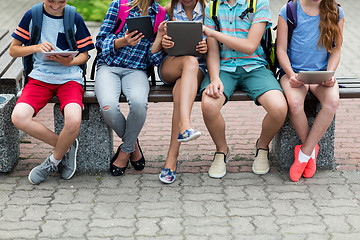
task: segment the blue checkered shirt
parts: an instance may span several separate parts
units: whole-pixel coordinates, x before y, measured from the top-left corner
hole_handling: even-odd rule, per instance
[[[147,39],[142,39],[136,46],[127,46],[114,50],[114,41],[118,38],[124,37],[128,25],[125,23],[123,28],[118,34],[114,34],[114,30],[119,10],[120,0],[116,0],[111,3],[96,39],[96,47],[98,51],[98,64],[102,64],[104,63],[110,66],[115,66],[125,68],[146,70],[151,65],[158,65],[162,60],[164,54],[162,50],[156,53],[152,54],[151,49],[153,42]],[[154,26],[156,15],[159,9],[158,3],[154,2],[149,9],[149,15]],[[139,16],[141,16],[141,12],[137,8],[135,8],[130,10],[128,18]],[[169,19],[166,14],[165,20]]]

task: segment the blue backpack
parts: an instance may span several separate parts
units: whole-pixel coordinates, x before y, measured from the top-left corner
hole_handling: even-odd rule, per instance
[[[66,39],[71,51],[77,51],[77,46],[75,36],[74,26],[75,18],[76,8],[72,6],[66,5],[64,11],[64,15],[63,19],[64,23],[64,28]],[[38,44],[41,36],[42,23],[43,19],[43,3],[38,3],[40,4],[33,5],[31,10],[32,16],[32,27],[29,32],[30,32],[30,40],[27,46],[34,45]],[[25,79],[25,85],[28,81],[28,76],[33,68],[33,55],[29,55],[23,58],[24,73]],[[86,71],[86,63],[79,66],[83,71],[83,76],[85,79]]]

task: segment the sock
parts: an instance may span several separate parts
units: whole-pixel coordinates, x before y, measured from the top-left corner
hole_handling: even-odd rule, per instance
[[[66,153],[69,153],[71,149],[71,146],[67,151]]]
[[[315,147],[311,155],[312,160],[313,159],[315,159]]]
[[[308,162],[310,158],[310,156],[305,155],[301,150],[300,148],[299,155],[299,159],[298,159],[300,163]]]
[[[50,161],[56,166],[58,166],[61,161],[62,160],[56,160],[53,155],[52,153],[50,156]]]

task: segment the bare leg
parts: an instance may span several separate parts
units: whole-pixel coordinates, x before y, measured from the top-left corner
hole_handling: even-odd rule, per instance
[[[191,111],[198,87],[199,83],[199,68],[198,61],[195,57],[189,56],[183,56],[181,57],[169,57],[163,62],[161,69],[161,75],[164,81],[171,83],[178,82],[180,79],[182,83],[179,87],[179,95],[180,99],[179,104],[179,132],[183,132],[191,127],[190,119]],[[202,75],[201,79],[204,77]]]
[[[262,128],[257,147],[260,148],[267,149],[269,144],[284,122],[287,114],[287,104],[284,96],[282,92],[277,90],[271,90],[258,97],[259,103],[263,106],[267,113],[264,118],[262,124]]]
[[[226,99],[224,95],[217,99],[210,97],[203,92],[202,99],[202,108],[203,118],[206,126],[215,144],[217,152],[227,153],[227,145],[225,131],[225,121],[220,111]]]
[[[41,123],[33,119],[34,109],[29,105],[25,103],[18,103],[15,107],[12,114],[12,121],[15,126],[19,129],[23,131],[31,136],[44,142],[54,147],[55,147],[58,140],[58,135],[49,129]]]
[[[53,154],[55,159],[59,160],[62,159],[65,154],[70,147],[73,143],[79,134],[81,121],[82,111],[81,106],[76,103],[68,103],[64,108],[64,127],[60,133],[56,144],[55,149]]]

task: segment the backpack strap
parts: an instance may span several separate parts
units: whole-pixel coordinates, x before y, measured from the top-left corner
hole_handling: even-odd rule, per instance
[[[255,0],[248,0],[247,3],[247,9],[245,9],[239,17],[242,19],[244,19],[247,14],[251,22],[252,22],[253,17],[256,11],[256,9],[257,1]]]
[[[289,0],[286,6],[287,19],[288,31],[288,45],[290,44],[292,37],[294,29],[297,27],[297,0]]]
[[[217,16],[217,12],[219,4],[219,0],[212,0],[210,3],[210,18],[214,21],[216,30],[219,31],[220,31],[220,23]]]
[[[117,34],[119,33],[125,24],[126,18],[128,17],[130,9],[130,7],[128,4],[128,0],[121,0],[120,3],[119,10],[115,26],[114,31],[115,29],[114,33]]]
[[[77,46],[75,37],[74,24],[75,20],[76,8],[72,6],[66,5],[65,4],[63,20],[64,22],[64,30],[66,38],[67,41],[71,51],[73,51],[77,50]]]
[[[156,15],[156,16],[154,24],[154,32],[155,34],[158,30],[158,28],[161,22],[164,21],[166,15],[166,11],[164,7],[160,6],[160,4],[158,4],[159,9],[157,14]]]
[[[33,5],[32,8],[32,30],[30,33],[30,40],[29,45],[34,45],[38,43],[40,39],[41,35],[42,24],[43,18],[43,3],[38,3],[40,4]]]

